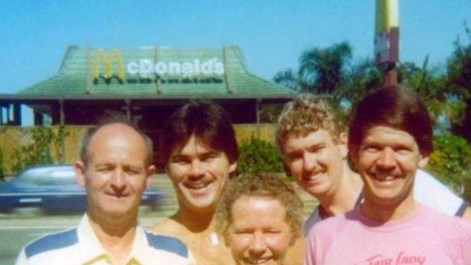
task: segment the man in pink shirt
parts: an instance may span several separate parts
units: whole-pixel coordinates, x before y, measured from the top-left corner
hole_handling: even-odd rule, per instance
[[[442,265],[471,264],[471,224],[459,218],[446,216],[421,204],[415,200],[413,194],[414,182],[417,170],[424,167],[432,150],[432,125],[427,109],[417,94],[410,90],[400,87],[382,88],[367,96],[359,103],[352,116],[349,128],[348,145],[349,154],[354,167],[360,175],[364,183],[364,201],[353,210],[345,214],[327,219],[314,226],[308,235],[305,259],[305,265],[329,265],[409,264],[431,264]]]

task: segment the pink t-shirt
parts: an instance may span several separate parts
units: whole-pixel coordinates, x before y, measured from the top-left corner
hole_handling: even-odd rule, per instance
[[[447,216],[437,212],[423,205],[412,217],[405,220],[383,223],[371,220],[362,215],[358,207],[342,216],[329,218],[315,225],[309,233],[304,265],[430,265],[471,265],[471,224],[459,218]]]

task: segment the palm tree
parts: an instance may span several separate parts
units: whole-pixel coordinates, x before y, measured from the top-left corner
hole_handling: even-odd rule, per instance
[[[298,92],[301,90],[300,83],[300,82],[297,75],[292,69],[286,69],[288,70],[281,71],[276,74],[273,78],[273,81],[278,84],[282,85],[291,89]]]
[[[303,91],[309,91],[320,94],[331,94],[344,83],[347,71],[352,55],[352,48],[348,42],[343,42],[324,49],[320,48],[315,48],[303,52],[300,58],[299,78],[301,87]]]

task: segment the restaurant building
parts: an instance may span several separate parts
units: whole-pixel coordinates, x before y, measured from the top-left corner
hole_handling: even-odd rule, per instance
[[[240,50],[237,46],[228,46],[217,49],[178,49],[158,47],[148,47],[136,49],[103,49],[81,48],[71,45],[66,52],[57,74],[16,94],[0,94],[0,105],[1,110],[0,124],[21,125],[21,105],[29,106],[34,112],[34,125],[50,124],[55,125],[89,125],[97,123],[102,117],[116,113],[125,115],[148,131],[159,130],[170,113],[179,106],[192,99],[210,99],[219,103],[229,112],[234,123],[255,123],[272,122],[274,118],[266,114],[268,109],[283,104],[295,95],[294,91],[263,79],[250,73]]]
[[[158,153],[161,143],[161,135],[164,124],[172,112],[184,103],[194,99],[207,99],[215,101],[228,111],[238,136],[243,135],[238,140],[249,137],[255,132],[255,136],[271,140],[273,136],[273,123],[283,104],[296,95],[294,91],[260,78],[249,72],[241,51],[237,46],[229,46],[218,49],[175,49],[159,47],[150,47],[135,49],[95,49],[70,46],[66,51],[58,71],[54,76],[24,89],[16,94],[0,94],[0,126],[8,129],[3,131],[0,148],[4,156],[3,167],[11,171],[19,149],[32,143],[32,139],[24,137],[22,123],[22,106],[27,106],[33,110],[33,125],[51,125],[56,129],[66,125],[67,134],[61,133],[59,146],[51,146],[57,154],[58,161],[67,162],[76,160],[77,139],[84,127],[98,123],[103,118],[113,115],[123,115],[134,122],[154,140],[154,147]],[[162,161],[157,159],[155,164],[162,168]]]

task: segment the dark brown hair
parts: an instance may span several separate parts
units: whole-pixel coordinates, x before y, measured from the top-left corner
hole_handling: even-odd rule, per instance
[[[360,145],[364,137],[367,130],[374,126],[386,126],[405,131],[413,136],[418,145],[422,155],[427,156],[433,151],[432,136],[433,138],[432,122],[426,106],[417,93],[411,89],[400,86],[391,86],[387,87],[383,87],[367,95],[359,102],[354,111],[349,123],[349,134],[348,145],[351,155],[356,156]]]
[[[239,156],[239,152],[234,130],[228,114],[220,105],[210,101],[194,100],[184,105],[175,111],[169,118],[164,128],[162,138],[162,156],[165,163],[167,164],[173,151],[177,148],[181,148],[188,140],[193,135],[215,150],[224,152],[230,163],[236,162]]]

